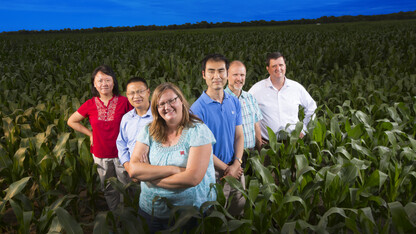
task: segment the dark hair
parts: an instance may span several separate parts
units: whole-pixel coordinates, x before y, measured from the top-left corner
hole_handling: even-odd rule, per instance
[[[273,59],[277,59],[281,57],[282,57],[285,62],[286,62],[284,56],[283,57],[282,53],[278,52],[271,52],[273,53],[269,53],[267,56],[266,61],[267,66],[271,65],[270,64],[270,60]]]
[[[118,82],[117,81],[116,76],[113,70],[109,66],[105,65],[101,65],[96,68],[95,69],[92,74],[91,79],[91,90],[92,96],[96,97],[100,97],[100,95],[96,88],[94,86],[94,81],[96,76],[98,72],[101,72],[112,77],[114,85],[113,88],[112,92],[114,96],[118,96],[119,94]]]
[[[131,83],[137,82],[141,82],[147,87],[145,88],[149,88],[147,83],[145,79],[140,77],[134,77],[130,78],[127,82],[126,87]]]
[[[227,58],[223,55],[219,54],[210,54],[206,56],[205,57],[201,62],[202,64],[202,71],[205,71],[207,61],[211,60],[218,61],[222,61],[224,62],[226,66],[226,70],[228,70],[229,66],[229,62]]]

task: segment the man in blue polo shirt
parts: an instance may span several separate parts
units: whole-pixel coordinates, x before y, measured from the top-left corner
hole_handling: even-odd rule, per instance
[[[153,120],[149,101],[150,93],[147,83],[143,78],[137,77],[133,77],[127,81],[126,95],[130,103],[134,108],[123,116],[120,126],[120,131],[116,143],[118,151],[118,155],[120,162],[125,168],[128,173],[129,170],[130,156],[133,151],[136,141],[137,136],[141,129],[142,129]]]
[[[242,125],[241,107],[238,99],[224,92],[224,87],[227,81],[227,71],[229,66],[229,62],[223,55],[217,54],[212,54],[205,57],[202,61],[202,75],[208,87],[198,99],[194,103],[191,107],[191,111],[201,119],[210,129],[216,138],[216,142],[213,146],[214,158],[214,164],[216,171],[216,175],[217,183],[223,177],[228,175],[240,180],[244,188],[245,186],[243,171],[241,167],[244,143],[244,137]],[[231,189],[230,185],[225,184],[223,190],[226,197],[233,195],[233,201],[228,201],[230,204],[229,212],[233,215],[241,215],[245,204],[245,198],[237,190]]]

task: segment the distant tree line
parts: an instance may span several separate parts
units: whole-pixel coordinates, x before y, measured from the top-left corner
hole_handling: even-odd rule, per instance
[[[336,16],[325,16],[315,19],[305,19],[281,21],[274,21],[276,20],[267,21],[263,20],[245,21],[237,23],[233,22],[219,22],[215,23],[204,21],[193,23],[187,23],[179,25],[174,24],[166,26],[162,26],[150,25],[146,26],[142,25],[133,26],[101,27],[96,27],[84,29],[74,29],[66,28],[58,30],[22,30],[10,32],[2,32],[1,34],[17,34],[52,33],[92,33],[115,32],[140,31],[170,30],[187,29],[215,28],[228,27],[264,26],[289,25],[316,24],[339,23],[367,21],[395,20],[416,19],[416,10],[414,11],[393,13],[389,14],[375,15],[364,15],[352,16],[348,15],[335,17]]]

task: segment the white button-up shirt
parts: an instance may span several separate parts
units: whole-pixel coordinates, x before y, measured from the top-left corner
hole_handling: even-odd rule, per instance
[[[279,131],[284,130],[289,133],[295,129],[296,123],[300,121],[298,117],[299,111],[299,105],[301,105],[304,109],[305,116],[303,120],[303,134],[307,131],[306,127],[310,120],[317,106],[315,102],[310,95],[302,85],[295,81],[285,78],[285,83],[279,92],[273,85],[270,77],[256,83],[248,92],[253,95],[256,99],[260,109],[263,115],[263,119],[260,123],[261,127],[261,133],[263,138],[268,139],[267,126],[271,128],[276,134],[278,136]]]

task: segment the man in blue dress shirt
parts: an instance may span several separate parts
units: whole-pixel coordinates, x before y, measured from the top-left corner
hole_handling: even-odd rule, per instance
[[[148,87],[147,82],[142,78],[138,77],[134,77],[128,80],[126,90],[126,95],[130,103],[134,108],[123,116],[120,126],[120,131],[116,143],[118,151],[118,155],[120,162],[125,168],[128,173],[129,170],[130,156],[133,151],[138,133],[148,124],[152,122],[153,119],[151,111],[149,98],[150,96],[150,91]]]

